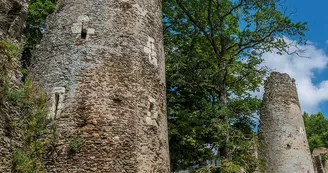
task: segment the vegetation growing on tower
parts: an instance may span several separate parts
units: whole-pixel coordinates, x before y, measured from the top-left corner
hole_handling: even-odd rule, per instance
[[[17,42],[11,42],[10,39],[0,41],[0,50],[1,54],[0,67],[0,115],[5,117],[6,135],[17,142],[11,144],[12,160],[12,171],[20,173],[40,173],[45,171],[44,160],[45,154],[49,149],[50,146],[54,144],[55,136],[51,135],[45,136],[47,126],[51,126],[51,130],[56,127],[47,120],[47,111],[46,98],[43,92],[38,87],[34,85],[31,79],[24,77],[22,82],[12,80],[14,74],[18,79],[22,73],[26,75],[29,62],[33,55],[37,44],[39,43],[42,37],[40,26],[44,22],[46,18],[54,9],[54,1],[44,0],[31,0],[28,11],[28,18],[26,22],[25,34],[27,41],[25,49],[21,59],[21,50]],[[17,64],[21,61],[23,68]]]

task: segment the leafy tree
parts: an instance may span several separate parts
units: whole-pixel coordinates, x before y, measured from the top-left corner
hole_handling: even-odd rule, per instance
[[[309,144],[311,151],[316,148],[323,147],[328,147],[328,121],[321,112],[320,112],[316,114],[309,115],[308,113],[304,112],[303,117],[306,130],[306,132]]]
[[[275,0],[165,0],[164,5],[164,17],[165,49],[167,61],[167,81],[170,149],[172,170],[184,169],[193,165],[202,166],[206,160],[219,160],[222,167],[243,167],[249,170],[254,169],[253,154],[248,153],[253,142],[254,113],[259,109],[260,100],[250,97],[249,91],[255,91],[261,83],[263,78],[267,70],[258,66],[262,62],[261,55],[266,52],[287,53],[299,53],[288,51],[294,45],[286,40],[286,36],[298,38],[295,43],[301,44],[306,43],[303,39],[306,23],[292,22],[287,14],[283,13],[282,4]]]
[[[30,59],[34,56],[36,49],[37,44],[39,44],[41,40],[43,35],[42,30],[46,26],[44,26],[47,16],[53,12],[54,13],[56,0],[30,0],[28,10],[28,14],[26,22],[26,26],[25,33],[27,40],[22,56],[22,62],[23,68],[27,69],[30,64]]]

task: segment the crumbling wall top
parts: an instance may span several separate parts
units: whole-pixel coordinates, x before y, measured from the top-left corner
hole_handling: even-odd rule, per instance
[[[269,99],[274,101],[278,103],[290,105],[291,103],[295,103],[296,104],[300,107],[297,90],[296,89],[295,79],[291,78],[287,73],[272,72],[265,82],[264,89],[265,89],[265,93],[263,97],[263,100]]]

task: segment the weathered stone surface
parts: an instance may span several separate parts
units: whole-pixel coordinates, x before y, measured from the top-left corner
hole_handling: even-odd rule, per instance
[[[328,148],[322,147],[317,148],[313,149],[312,154],[312,156],[324,155],[328,154]]]
[[[265,92],[263,97],[263,101],[261,109],[259,134],[261,145],[259,152],[261,156],[266,162],[266,168],[265,172],[270,173],[313,173],[314,170],[304,126],[296,88],[295,81],[286,74],[281,74],[274,71],[268,78],[265,83]]]
[[[328,172],[328,161],[325,159],[323,158],[327,158],[328,154],[328,149],[323,147],[319,147],[321,148],[315,148],[312,152],[313,161],[315,173],[324,173]]]
[[[41,44],[40,49],[31,71],[33,79],[49,94],[49,107],[52,111],[51,116],[58,125],[59,140],[55,156],[47,165],[48,172],[73,172],[152,173],[169,173],[168,142],[165,96],[165,77],[163,47],[161,0],[94,0],[90,1],[80,0],[66,0],[58,3],[56,12],[48,18],[46,32]],[[84,138],[85,142],[80,152],[71,157],[68,156],[67,152],[71,139],[76,136]],[[61,88],[62,93],[55,93],[56,89]]]
[[[27,0],[0,0],[0,41],[4,41],[9,44],[18,48],[17,52],[21,52],[25,41],[23,32],[25,20],[27,16],[27,12],[28,4]],[[8,64],[5,70],[7,74],[10,78],[10,82],[16,84],[16,85],[20,83],[20,79],[21,75],[19,71],[20,63],[20,54],[17,54],[17,57],[11,57],[10,68]],[[6,61],[5,57],[6,52],[1,52],[1,61]],[[4,62],[2,64],[6,63]]]
[[[22,31],[24,27],[25,17],[26,19],[27,14],[27,10],[28,4],[27,0],[0,0],[0,38],[2,39],[6,36],[10,36],[7,38],[11,38],[19,40],[22,35]]]
[[[324,160],[321,155],[316,155],[318,156],[313,156],[314,172],[317,173],[323,173],[327,172],[325,170],[325,164],[324,166],[325,162],[325,158]]]
[[[5,100],[6,93],[4,93],[4,87],[3,83],[6,82],[7,87],[13,89],[20,84],[20,79],[21,75],[19,71],[20,63],[20,53],[24,44],[24,40],[22,36],[22,32],[24,27],[24,21],[26,17],[28,4],[26,0],[0,0],[0,71],[0,141],[0,172],[3,173],[11,172],[11,160],[13,152],[13,148],[20,144],[21,137],[20,132],[18,127],[13,128],[14,124],[18,125],[19,123],[20,115],[17,111],[15,106]],[[9,45],[14,48],[17,54],[11,54],[16,56],[14,57],[8,57],[8,51],[5,45]]]

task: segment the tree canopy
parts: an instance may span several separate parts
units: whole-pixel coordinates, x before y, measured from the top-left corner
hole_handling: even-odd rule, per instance
[[[254,154],[255,137],[254,128],[261,100],[251,97],[250,91],[257,91],[268,69],[259,67],[263,60],[261,57],[264,52],[291,53],[289,48],[299,44],[305,44],[304,33],[306,29],[306,22],[292,22],[282,2],[274,0],[164,0],[163,14],[167,77],[167,91],[170,149],[172,171],[179,170],[194,166],[202,167],[209,160],[217,161],[220,171],[233,172],[243,168],[251,172],[257,163]],[[294,42],[287,42],[288,37],[296,38]]]
[[[304,122],[306,130],[306,132],[310,148],[311,151],[316,148],[323,147],[324,147],[328,148],[328,121],[321,112],[315,114],[309,115],[309,114],[305,112],[303,115]]]
[[[34,56],[36,49],[37,44],[39,44],[43,36],[42,29],[44,29],[45,21],[48,15],[50,15],[55,10],[55,6],[56,0],[30,0],[29,3],[27,20],[26,21],[25,35],[27,39],[27,42],[24,49],[22,56],[22,62],[23,68],[27,69],[29,67],[31,59]]]
[[[250,95],[251,91],[257,91],[268,71],[259,65],[264,61],[261,57],[263,53],[269,52],[293,54],[290,48],[300,44],[305,44],[304,33],[307,29],[305,22],[295,22],[290,19],[290,14],[282,1],[278,0],[163,0],[163,18],[166,64],[169,134],[170,152],[172,171],[176,171],[191,168],[200,171],[204,165],[211,163],[211,172],[226,172],[230,173],[237,172],[242,168],[249,172],[253,172],[259,164],[255,154],[256,146],[256,134],[255,130],[261,100]],[[55,0],[30,0],[25,32],[27,40],[22,59],[23,68],[27,68],[36,48],[42,37],[42,28],[47,16],[55,10]],[[326,141],[328,126],[322,114],[318,114],[311,116],[304,114],[304,120],[311,148],[328,145]],[[290,42],[285,38],[293,38],[294,42]]]

